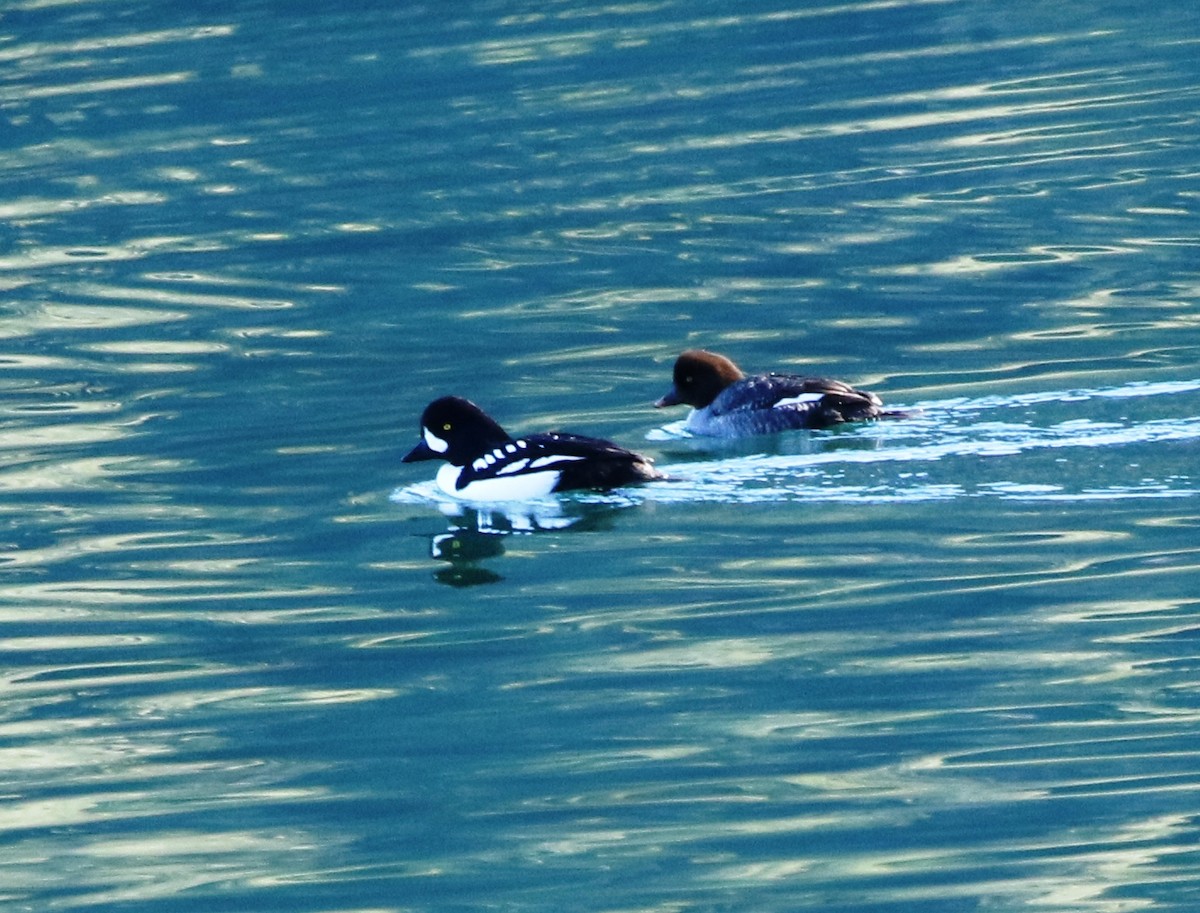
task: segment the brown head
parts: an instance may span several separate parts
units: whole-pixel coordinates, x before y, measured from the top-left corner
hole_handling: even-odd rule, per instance
[[[676,360],[673,371],[673,384],[670,390],[655,403],[656,407],[686,404],[696,408],[706,408],[726,387],[746,376],[729,358],[704,350],[694,349],[684,351]]]

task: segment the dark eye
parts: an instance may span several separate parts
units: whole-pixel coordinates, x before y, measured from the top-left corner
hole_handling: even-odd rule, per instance
[[[693,380],[692,376],[688,375],[689,376],[686,376],[684,380],[685,384],[690,384],[694,381]]]

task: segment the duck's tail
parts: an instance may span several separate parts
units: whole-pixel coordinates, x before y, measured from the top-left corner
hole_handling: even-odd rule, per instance
[[[914,409],[910,410],[882,410],[872,417],[878,420],[908,419],[917,417],[924,414],[924,411],[920,409]]]

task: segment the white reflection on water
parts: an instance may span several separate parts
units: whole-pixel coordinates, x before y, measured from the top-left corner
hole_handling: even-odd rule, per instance
[[[318,804],[326,799],[326,786],[296,782],[317,766],[308,761],[258,754],[224,730],[235,719],[273,720],[281,713],[392,698],[393,688],[341,689],[303,684],[274,686],[254,683],[255,669],[218,662],[130,660],[124,649],[170,648],[178,637],[61,634],[6,641],[5,716],[0,722],[0,767],[5,771],[8,800],[0,809],[0,831],[12,845],[0,865],[5,890],[10,897],[56,894],[43,908],[146,902],[209,885],[267,883],[317,870],[340,841],[339,835],[281,821],[264,827],[259,817],[278,809]],[[61,835],[69,829],[75,838],[64,842]]]

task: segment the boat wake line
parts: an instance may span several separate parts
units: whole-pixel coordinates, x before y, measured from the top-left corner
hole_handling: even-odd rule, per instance
[[[916,413],[910,419],[850,425],[827,432],[797,432],[735,445],[741,450],[731,456],[729,445],[690,438],[679,421],[648,434],[663,450],[658,466],[669,479],[611,492],[578,492],[524,503],[516,512],[507,505],[470,505],[445,496],[429,482],[397,489],[391,496],[395,502],[433,504],[451,517],[466,507],[511,516],[527,515],[532,529],[572,525],[570,504],[622,507],[644,503],[887,502],[948,500],[970,497],[1071,501],[1137,498],[1185,498],[1200,495],[1200,461],[1191,443],[1200,438],[1200,380],[1163,383],[1138,383],[1112,388],[931,401],[899,407]],[[680,459],[696,455],[695,444],[705,447],[703,459]]]

